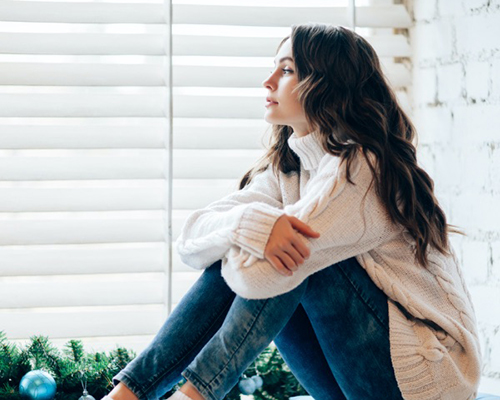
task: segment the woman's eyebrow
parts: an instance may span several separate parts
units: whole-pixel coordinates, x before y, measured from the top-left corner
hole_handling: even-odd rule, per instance
[[[287,56],[282,58],[279,60],[279,63],[283,62],[285,60],[289,60],[293,62],[293,58]],[[273,62],[276,64],[276,61]]]

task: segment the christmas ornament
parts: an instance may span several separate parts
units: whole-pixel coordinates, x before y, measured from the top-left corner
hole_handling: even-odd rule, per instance
[[[248,379],[244,373],[242,376],[244,378],[240,380],[238,386],[242,394],[249,395],[254,393],[257,389],[261,388],[263,384],[263,380],[261,376],[259,375],[255,375],[249,378]]]
[[[22,398],[30,400],[51,400],[55,397],[56,389],[56,383],[53,377],[48,373],[42,370],[33,370],[24,375],[20,382],[19,388],[19,392]]]
[[[256,388],[256,384],[254,380],[250,378],[246,378],[239,381],[238,386],[242,394],[249,395],[253,394],[255,392]]]
[[[86,389],[84,389],[83,394],[79,399],[80,400],[95,400],[95,398],[93,396],[89,395]]]
[[[87,379],[85,375],[84,371],[80,370],[82,387],[83,387],[83,395],[78,399],[81,400],[95,400],[95,398],[87,393]],[[86,367],[85,370],[86,372]]]
[[[263,386],[263,380],[261,376],[259,375],[255,375],[250,378],[254,381],[257,390]]]

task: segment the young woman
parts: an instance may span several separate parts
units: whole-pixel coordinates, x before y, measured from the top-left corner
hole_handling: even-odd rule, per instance
[[[383,74],[376,53],[366,40],[346,28],[316,23],[293,25],[291,34],[280,43],[273,70],[263,84],[268,91],[265,120],[273,125],[272,142],[265,156],[241,180],[239,190],[189,215],[176,244],[183,263],[205,271],[176,307],[150,345],[112,380],[116,386],[106,399],[157,399],[184,377],[188,381],[170,399],[223,399],[254,359],[273,341],[297,379],[316,400],[345,399],[474,400],[480,379],[481,357],[473,305],[448,236],[453,231],[433,192],[433,180],[417,165],[414,127],[396,99]]]

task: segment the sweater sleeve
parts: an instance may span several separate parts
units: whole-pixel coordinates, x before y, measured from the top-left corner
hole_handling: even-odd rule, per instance
[[[268,238],[277,219],[284,214],[280,186],[270,164],[267,169],[254,176],[250,183],[242,189],[234,192],[225,197],[210,204],[204,208],[192,212],[187,218],[175,243],[176,249],[182,261],[187,265],[195,269],[203,269],[208,267],[225,255],[232,245],[236,245],[249,254],[262,259]]]
[[[392,239],[402,231],[402,226],[392,223],[375,189],[375,182],[370,186],[372,173],[363,154],[359,152],[353,160],[351,167],[351,179],[356,185],[347,182],[345,164],[339,165],[339,157],[328,155],[321,160],[317,174],[309,183],[307,193],[297,202],[284,207],[284,212],[301,220],[320,233],[320,238],[311,238],[299,233],[299,237],[310,250],[310,257],[303,262],[291,276],[281,275],[268,260],[250,255],[242,248],[233,245],[222,260],[221,273],[229,287],[239,296],[250,299],[260,299],[273,297],[288,292],[296,287],[310,275],[338,262],[369,251]],[[273,206],[265,205],[270,211]]]

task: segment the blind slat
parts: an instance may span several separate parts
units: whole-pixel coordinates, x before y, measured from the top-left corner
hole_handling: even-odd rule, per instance
[[[0,267],[0,275],[4,277],[27,276],[75,275],[84,274],[92,275],[105,274],[147,273],[163,271],[166,247],[166,243],[153,242],[149,243],[144,243],[71,244],[37,245],[24,246],[17,245],[1,246],[0,251],[0,256],[2,260]],[[189,273],[198,272],[183,264],[175,249],[174,243],[184,220],[190,212],[176,210],[176,214],[182,214],[182,217],[176,217],[174,230],[176,234],[172,243],[173,251],[173,270],[177,273]]]
[[[69,338],[76,339],[80,337],[90,336],[97,337],[103,336],[134,335],[148,335],[155,334],[161,326],[162,320],[162,305],[147,305],[143,306],[118,306],[96,307],[60,307],[49,309],[37,309],[35,313],[16,309],[5,311],[0,310],[0,318],[2,322],[2,329],[7,332],[9,338],[25,338],[35,335],[45,335],[55,339],[60,338]],[[89,291],[89,297],[93,293]]]
[[[300,23],[307,20],[349,26],[348,7],[312,7],[308,6],[298,7],[276,6],[266,7],[260,6],[181,4],[172,4],[173,24],[204,24],[238,26],[288,27],[295,23]],[[84,23],[115,23],[160,24],[165,23],[163,4],[92,3],[52,2],[8,1],[4,0],[0,4],[0,14],[5,21],[43,22]],[[401,4],[374,6],[361,6],[356,8],[357,18],[357,27],[383,27],[406,28],[411,26],[411,20],[405,7]]]
[[[162,272],[165,255],[165,243],[121,243],[99,244],[91,244],[66,244],[19,246],[0,246],[0,275],[4,277],[11,276],[34,276],[84,274],[121,273]]]
[[[150,155],[136,156],[129,156],[115,155],[113,153],[120,150],[101,150],[101,156],[92,155],[92,150],[73,150],[58,157],[52,155],[42,156],[36,154],[47,150],[20,150],[25,155],[17,155],[0,157],[0,180],[13,181],[38,180],[74,180],[113,179],[159,179],[164,178],[163,157],[160,150],[149,150]],[[262,156],[262,150],[176,150],[174,157],[174,179],[234,179],[242,176],[258,157]],[[52,153],[59,152],[55,149]],[[214,163],[215,158],[218,162]]]
[[[99,181],[95,181],[95,187],[88,186],[82,187],[79,181],[72,181],[66,187],[50,188],[34,184],[30,187],[25,181],[22,188],[8,187],[5,182],[0,182],[0,212],[18,212],[63,211],[98,211],[121,210],[154,210],[161,209],[165,200],[164,194],[165,186],[164,181],[153,182],[155,187],[148,187],[140,186],[134,187],[129,183],[130,187],[120,188],[113,188],[101,187],[105,185],[111,185],[108,180],[99,186]]]
[[[124,23],[147,24],[165,24],[164,7],[162,1],[155,4],[142,3],[80,2],[48,1],[30,1],[2,0],[0,3],[0,13],[2,21],[41,22],[72,23]]]
[[[121,55],[125,54],[154,56],[162,54],[166,38],[160,35],[108,34],[83,34],[65,33],[67,42],[60,42],[61,33],[0,33],[0,53],[25,54],[96,55]],[[173,56],[193,56],[268,57],[275,53],[278,37],[239,37],[233,36],[187,35],[173,34]],[[380,57],[407,57],[412,53],[407,40],[403,35],[366,36],[366,38],[375,49]],[[125,79],[124,74],[139,76],[139,71],[144,70],[151,72],[141,77],[149,86],[152,80],[161,79],[161,74],[162,65],[126,66],[114,66],[98,65],[99,70],[109,74],[113,67],[119,71],[119,75],[111,78],[110,82],[121,81]],[[108,82],[101,77],[90,75],[83,78],[90,82],[97,81]],[[72,64],[76,74],[81,72],[77,65]],[[56,64],[52,71],[56,71],[61,67]],[[42,64],[41,68],[51,68]],[[70,79],[67,75],[60,79]]]
[[[15,215],[3,214],[0,223],[0,246],[38,245],[116,243],[153,242],[164,242],[166,226],[163,219],[163,211],[123,212],[115,212],[43,213],[19,213]],[[172,242],[175,242],[186,219],[193,211],[189,209],[174,209],[172,215]]]
[[[275,54],[277,45],[280,40],[280,37],[235,37],[180,35],[178,37],[174,35],[175,40],[173,48],[173,54],[183,56],[195,55],[200,56],[239,56],[264,57]],[[366,38],[381,57],[404,57],[411,55],[411,50],[406,38],[401,35],[384,35],[384,37],[368,36]]]
[[[9,218],[9,214],[3,215],[0,221],[0,246],[17,245],[66,244],[91,243],[162,242],[166,241],[166,235],[165,225],[162,220],[164,211],[144,211],[142,216],[131,219],[132,212],[128,212],[120,218],[109,218],[110,213],[102,212],[71,213],[54,215],[48,213],[38,214],[34,212],[30,219],[29,213],[23,213]],[[95,219],[84,219],[89,213]],[[37,216],[44,216],[38,220]]]
[[[115,181],[110,180],[102,181],[58,181],[54,183],[30,181],[20,182],[12,182],[0,181],[0,212],[36,212],[75,211],[148,210],[156,210],[161,209],[165,201],[166,192],[165,183],[162,179],[148,181],[133,181],[129,180]],[[173,183],[173,208],[179,208],[192,209],[203,208],[211,202],[226,196],[237,187],[238,179],[176,179]],[[198,196],[201,191],[204,196]]]
[[[136,149],[140,148],[165,149],[164,132],[167,128],[165,119],[160,117],[154,118],[140,117],[109,118],[105,117],[99,118],[32,118],[0,118],[0,149],[119,149]],[[230,119],[214,118],[174,118],[173,123],[176,134],[173,147],[180,149],[262,149],[264,144],[262,134],[269,125],[262,119],[242,119],[234,118]]]
[[[124,275],[120,274],[91,276],[87,275],[53,276],[10,278],[0,278],[0,303],[7,307],[21,309],[26,308],[57,307],[63,305],[69,307],[158,304],[162,302],[163,293],[162,282],[162,273],[138,273]]]
[[[164,48],[167,38],[162,35],[156,34],[136,34],[128,33],[124,34],[102,33],[83,33],[64,32],[65,41],[61,41],[61,33],[50,33],[26,32],[4,33],[3,31],[0,35],[0,53],[11,54],[38,54],[79,55],[103,55],[107,56],[114,55],[164,55]]]
[[[7,307],[16,308],[20,311],[30,312],[29,308],[36,308],[57,307],[64,303],[64,307],[130,306],[159,304],[163,301],[164,291],[162,273],[142,273],[116,274],[111,275],[101,274],[96,276],[88,275],[76,275],[11,278],[0,278],[0,303]],[[176,283],[173,288],[173,299],[176,303],[181,300],[182,294],[186,292],[202,272],[194,271],[177,274]]]
[[[32,245],[28,246],[18,245],[0,246],[0,257],[2,261],[0,265],[0,276],[6,277],[35,276],[39,277],[57,275],[77,275],[86,274],[91,275],[163,272],[164,266],[165,253],[167,243],[157,242],[146,243],[142,242],[134,243],[124,242],[126,243],[56,244]],[[199,273],[182,262],[175,248],[175,241],[179,234],[182,224],[192,210],[175,210],[174,233],[172,245],[173,251],[173,269],[176,274],[185,273]]]
[[[109,93],[104,93],[95,89],[84,93],[80,88],[80,93],[71,94],[57,93],[39,93],[34,91],[30,93],[0,93],[0,117],[102,117],[161,117],[167,105],[166,100],[166,89],[156,88],[142,91],[152,95],[142,94],[131,94],[123,93],[119,94]],[[160,92],[165,89],[165,93]]]
[[[79,64],[73,63],[49,63],[5,62],[0,65],[0,85],[58,86],[164,86],[164,69],[162,65],[156,65],[96,64],[83,63]]]

